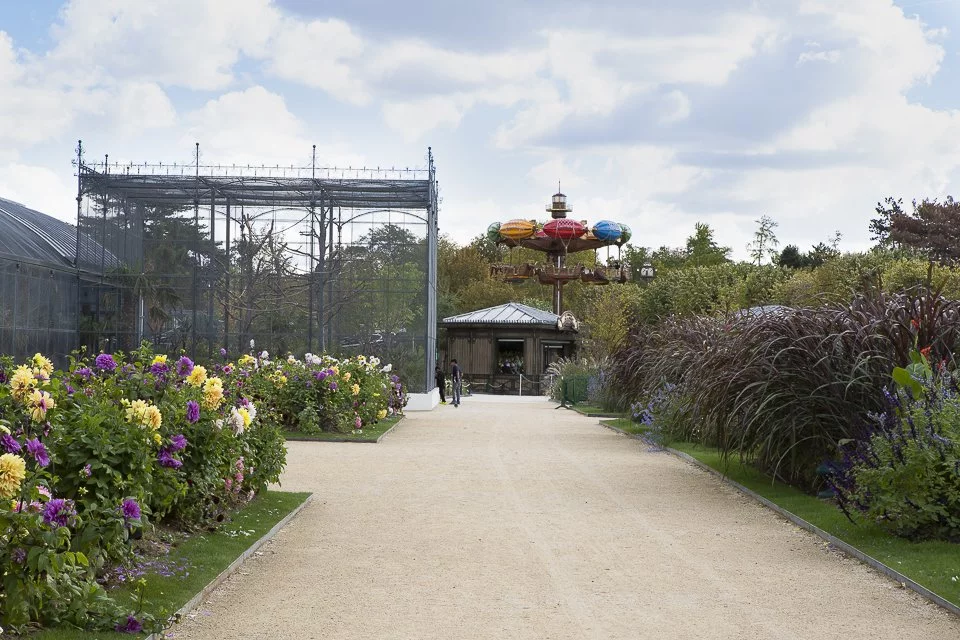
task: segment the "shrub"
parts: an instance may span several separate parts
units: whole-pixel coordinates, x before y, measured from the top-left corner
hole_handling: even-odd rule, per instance
[[[402,410],[407,400],[403,384],[374,358],[358,357],[343,361],[308,355],[304,363],[292,357],[274,363],[267,353],[199,366],[186,357],[155,355],[145,346],[131,353],[73,358],[68,371],[55,371],[51,362],[39,354],[22,366],[0,358],[0,542],[0,626],[20,631],[33,623],[68,624],[88,629],[160,630],[164,622],[141,614],[142,601],[132,608],[113,601],[96,582],[111,569],[132,559],[131,540],[160,523],[186,531],[214,527],[227,518],[230,511],[278,480],[285,464],[284,429],[296,426],[304,415],[312,423],[358,429]]]
[[[840,507],[850,516],[855,509],[895,534],[914,540],[939,539],[960,542],[960,396],[953,376],[940,367],[936,375],[923,356],[916,354],[913,376],[926,387],[926,392],[915,398],[910,391],[885,392],[887,410],[873,417],[872,424],[860,438],[846,444],[841,462],[832,466],[828,478],[836,493]],[[915,375],[918,370],[927,375]]]

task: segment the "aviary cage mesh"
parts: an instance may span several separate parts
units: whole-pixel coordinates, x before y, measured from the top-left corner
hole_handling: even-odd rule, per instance
[[[226,349],[231,358],[253,350],[270,352],[272,358],[325,352],[341,356],[366,353],[392,364],[413,392],[432,389],[436,347],[436,288],[437,194],[432,152],[424,169],[339,169],[318,167],[210,165],[200,163],[176,165],[86,162],[78,151],[78,209],[80,252],[93,248],[118,259],[114,265],[104,263],[103,278],[91,284],[90,304],[81,304],[80,339],[90,349],[129,350],[145,339],[167,353],[184,352],[203,359]]]

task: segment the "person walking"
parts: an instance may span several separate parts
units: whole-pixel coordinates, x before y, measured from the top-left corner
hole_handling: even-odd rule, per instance
[[[435,368],[435,380],[439,391],[440,399],[440,404],[446,404],[445,393],[445,373],[438,363]]]
[[[459,408],[461,397],[462,371],[458,364],[456,359],[451,359],[451,373],[453,393],[453,405]]]

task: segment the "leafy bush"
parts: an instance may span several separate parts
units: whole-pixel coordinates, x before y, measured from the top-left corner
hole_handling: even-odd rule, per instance
[[[592,357],[590,358],[559,358],[548,366],[547,372],[551,377],[549,395],[552,400],[560,402],[564,399],[564,387],[566,387],[566,399],[573,402],[582,402],[587,401],[605,408],[609,406],[611,397],[610,380],[610,359]]]
[[[646,439],[655,444],[663,446],[674,440],[678,439],[678,434],[683,433],[687,425],[685,418],[685,408],[688,402],[677,384],[665,383],[644,400],[633,403],[630,408],[631,417],[636,422],[648,428],[645,434]]]
[[[905,391],[885,392],[887,410],[873,417],[872,426],[858,439],[845,444],[841,463],[832,466],[828,478],[837,495],[839,504],[848,515],[857,510],[894,533],[913,540],[938,539],[960,542],[960,400],[955,379],[944,369],[931,367],[925,356],[915,353],[912,368],[913,380],[909,381]],[[911,390],[922,384],[923,391],[915,396]]]
[[[374,358],[358,357],[343,361],[308,355],[303,363],[292,356],[274,363],[267,353],[199,366],[186,357],[155,355],[146,346],[133,352],[74,359],[67,371],[55,371],[51,362],[39,354],[18,367],[9,359],[0,359],[0,567],[3,587],[0,598],[0,626],[18,631],[32,624],[68,624],[87,629],[160,630],[164,621],[143,615],[141,598],[131,607],[113,601],[96,580],[133,558],[130,541],[159,523],[186,531],[213,527],[280,477],[285,461],[284,429],[294,428],[304,420],[323,426],[358,430],[404,408],[407,396],[400,380]]]

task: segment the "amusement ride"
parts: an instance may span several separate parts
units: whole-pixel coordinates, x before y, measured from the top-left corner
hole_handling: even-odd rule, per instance
[[[553,285],[553,311],[558,316],[562,314],[563,287],[566,283],[578,280],[587,284],[602,285],[627,283],[630,278],[630,268],[620,258],[621,249],[631,238],[631,229],[625,224],[603,219],[590,226],[586,220],[579,221],[566,217],[574,210],[567,205],[566,195],[558,191],[546,209],[552,219],[542,224],[534,220],[514,219],[503,223],[495,222],[489,225],[486,236],[494,243],[512,248],[523,247],[545,254],[546,260],[542,263],[527,262],[522,264],[500,263],[491,266],[491,275],[508,283],[520,283],[536,278],[541,285]],[[567,265],[567,254],[616,246],[617,259],[608,259],[606,265],[586,266],[582,264]],[[644,275],[649,265],[644,265]]]

